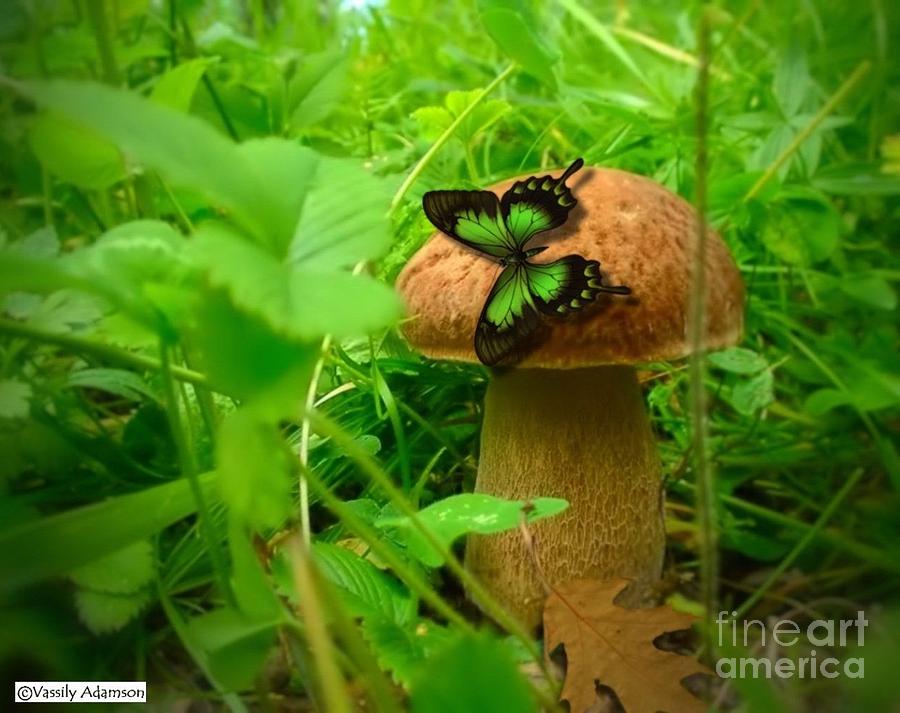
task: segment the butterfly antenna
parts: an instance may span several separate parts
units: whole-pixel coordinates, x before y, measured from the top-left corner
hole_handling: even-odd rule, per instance
[[[584,164],[583,158],[577,158],[566,170],[558,180],[558,184],[563,184],[567,179],[581,168]]]

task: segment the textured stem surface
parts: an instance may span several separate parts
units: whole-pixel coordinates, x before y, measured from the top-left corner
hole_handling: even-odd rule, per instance
[[[516,369],[494,378],[487,391],[476,491],[512,499],[526,499],[543,496],[566,498],[571,505],[563,514],[530,526],[535,542],[535,552],[549,584],[554,585],[578,578],[632,577],[639,583],[626,593],[626,604],[636,604],[661,574],[665,545],[660,463],[634,370],[624,365],[567,370]],[[469,537],[466,564],[492,594],[531,630],[540,625],[545,590],[519,530],[495,535]]]

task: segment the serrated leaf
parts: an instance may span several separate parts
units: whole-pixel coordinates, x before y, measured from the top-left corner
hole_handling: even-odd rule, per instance
[[[391,242],[387,214],[390,198],[384,181],[365,170],[356,161],[332,158],[319,160],[315,183],[308,192],[297,227],[288,250],[288,262],[300,268],[326,270],[349,267],[380,256],[389,248]]]
[[[714,366],[728,372],[740,374],[753,374],[767,367],[768,363],[765,357],[749,349],[738,347],[732,347],[716,352],[710,353],[707,357],[708,362]]]
[[[443,107],[433,106],[426,106],[415,110],[412,114],[412,118],[419,124],[423,137],[430,140],[438,138],[452,123],[453,117],[447,109]]]
[[[428,658],[435,650],[445,645],[451,635],[450,631],[430,621],[420,620],[403,626],[382,617],[366,617],[362,623],[362,634],[372,649],[381,668],[390,672],[396,682],[408,687],[420,673]]]
[[[343,547],[334,544],[318,542],[313,545],[313,555],[319,571],[337,587],[348,613],[353,616],[382,618],[400,625],[409,623],[415,614],[415,603],[409,591],[395,579],[358,555]]]
[[[30,385],[16,380],[6,379],[0,381],[0,418],[11,419],[22,419],[28,417],[30,410],[30,401],[33,393]]]
[[[145,591],[122,594],[118,594],[82,589],[75,591],[75,601],[80,619],[91,632],[97,635],[109,633],[120,630],[130,621],[137,616],[150,600],[149,594]]]
[[[30,315],[27,320],[29,324],[54,332],[62,332],[89,327],[96,323],[102,316],[104,311],[103,303],[97,296],[74,290],[60,290],[47,295]]]
[[[461,636],[449,642],[430,657],[426,668],[420,671],[413,683],[411,693],[411,713],[471,713],[475,711],[502,711],[506,713],[533,713],[539,710],[526,682],[506,647],[487,633]]]
[[[275,332],[294,339],[310,340],[330,334],[340,337],[363,335],[390,324],[401,314],[398,298],[388,287],[363,275],[354,276],[347,272],[309,270],[282,265],[263,250],[220,227],[208,225],[199,229],[191,243],[191,251],[198,266],[205,268],[211,284],[226,289],[236,306],[263,319]]]
[[[731,403],[739,413],[749,416],[766,407],[774,401],[774,379],[771,369],[766,369],[749,378],[741,380],[734,385],[731,396]]]
[[[463,535],[468,533],[491,534],[515,528],[519,525],[524,511],[528,523],[558,514],[568,507],[568,502],[558,498],[536,498],[527,502],[506,500],[481,493],[467,493],[448,497],[429,506],[418,513],[418,519],[442,543],[447,546]],[[442,557],[419,531],[413,527],[408,517],[384,517],[376,521],[375,526],[382,528],[397,528],[397,533],[412,554],[425,564],[434,567],[442,565]]]
[[[145,540],[141,540],[110,554],[74,570],[69,573],[69,578],[83,588],[114,594],[126,594],[136,592],[153,579],[156,567],[153,548],[151,544]]]

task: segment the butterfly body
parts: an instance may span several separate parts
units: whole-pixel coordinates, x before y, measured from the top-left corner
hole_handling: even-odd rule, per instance
[[[423,198],[423,208],[430,221],[445,234],[498,264],[501,269],[490,291],[475,330],[475,352],[484,364],[493,365],[512,360],[521,355],[541,324],[541,315],[558,317],[583,308],[603,292],[630,294],[629,287],[603,285],[598,262],[574,254],[546,264],[531,262],[531,258],[546,250],[546,246],[528,248],[527,244],[539,233],[561,226],[577,203],[565,181],[584,164],[579,158],[558,179],[551,176],[531,177],[517,182],[500,198],[488,191],[430,191]]]

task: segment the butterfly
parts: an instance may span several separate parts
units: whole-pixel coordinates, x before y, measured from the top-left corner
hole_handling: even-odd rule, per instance
[[[527,248],[528,244],[537,234],[562,226],[577,203],[565,181],[584,165],[581,157],[573,162],[558,179],[548,175],[528,178],[517,182],[499,198],[490,191],[439,190],[427,192],[423,197],[424,212],[434,226],[450,237],[500,265],[502,269],[491,289],[476,326],[474,341],[476,355],[483,364],[491,366],[520,357],[541,323],[541,315],[559,316],[578,311],[593,301],[601,292],[628,295],[631,291],[629,287],[603,285],[599,262],[574,254],[546,264],[532,263],[531,258],[546,250],[546,246]]]

